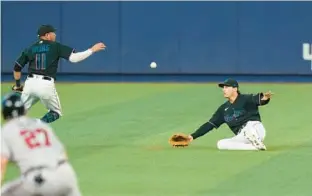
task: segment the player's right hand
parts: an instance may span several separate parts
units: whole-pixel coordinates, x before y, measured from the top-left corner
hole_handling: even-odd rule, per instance
[[[105,49],[107,47],[103,44],[105,43],[100,43],[102,42],[98,43],[91,47],[92,52],[94,53]]]
[[[266,92],[265,91],[263,99],[266,100],[270,99],[274,93],[273,93],[270,91]]]

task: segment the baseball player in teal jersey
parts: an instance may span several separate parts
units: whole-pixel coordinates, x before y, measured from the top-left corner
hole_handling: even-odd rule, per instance
[[[214,129],[218,129],[223,123],[227,124],[235,136],[230,138],[219,140],[217,144],[218,149],[223,150],[266,150],[266,146],[264,144],[264,140],[266,133],[266,131],[262,123],[259,111],[259,106],[267,105],[270,101],[273,94],[269,91],[265,93],[249,94],[242,94],[239,90],[239,86],[237,81],[231,78],[217,85],[223,89],[223,93],[227,101],[219,107],[212,116],[209,121],[204,124],[189,136],[190,141],[198,138],[204,135]]]
[[[261,119],[259,108],[261,106],[267,105],[270,101],[273,94],[269,91],[264,93],[261,92],[256,94],[242,94],[239,90],[239,86],[237,81],[231,78],[217,85],[223,90],[224,97],[228,100],[226,102],[219,106],[207,122],[202,125],[195,131],[189,135],[181,133],[172,135],[169,140],[170,144],[176,147],[183,146],[188,146],[193,141],[206,134],[214,129],[218,129],[221,125],[226,124],[234,134],[234,137],[219,140],[217,144],[218,149],[223,150],[266,150],[266,147],[264,143],[266,132]]]
[[[23,50],[23,51],[15,63],[14,70],[14,77],[16,84],[12,86],[12,90],[22,92],[22,100],[27,110],[29,110],[33,105],[39,101],[49,110],[41,119],[43,122],[50,123],[58,119],[62,114],[61,106],[58,94],[55,87],[55,82],[59,59],[65,59],[73,63],[79,62],[89,57],[94,53],[105,49],[106,46],[102,43],[98,43],[83,52],[75,52],[73,48],[55,41],[56,39],[55,28],[50,25],[41,25],[38,30],[38,35],[39,39],[35,43]],[[21,76],[21,71],[27,63],[28,65],[28,75],[23,87],[20,80]]]

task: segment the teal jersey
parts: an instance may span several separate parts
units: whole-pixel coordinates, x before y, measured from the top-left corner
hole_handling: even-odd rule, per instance
[[[57,68],[58,70],[59,59],[62,58],[68,60],[72,52],[74,52],[74,49],[68,46],[55,42],[44,40],[39,40],[33,44],[29,47],[25,49],[17,60],[16,63],[23,68],[28,63],[28,70],[29,74],[38,74],[52,77],[56,79]]]
[[[262,95],[263,94],[259,93],[255,95],[240,94],[232,104],[228,101],[221,105],[213,115],[209,121],[215,128],[217,128],[223,124],[226,123],[230,129],[231,129],[234,134],[238,134],[239,130],[249,121],[261,121],[261,117],[259,111],[259,106],[267,104],[267,101],[266,103],[262,103],[261,99]]]

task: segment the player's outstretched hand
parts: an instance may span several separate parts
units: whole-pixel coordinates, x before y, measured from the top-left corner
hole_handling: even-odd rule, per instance
[[[267,100],[271,98],[274,93],[273,93],[270,91],[266,92],[264,94],[263,100]]]
[[[105,43],[99,42],[101,43],[98,43],[91,47],[92,52],[94,53],[105,49],[107,47],[103,44]]]

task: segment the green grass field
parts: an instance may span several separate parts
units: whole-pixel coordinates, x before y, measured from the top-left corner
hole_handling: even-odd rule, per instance
[[[272,90],[275,94],[270,104],[261,109],[263,121],[267,131],[266,145],[269,151],[259,152],[217,151],[216,144],[219,139],[233,136],[225,124],[219,129],[209,133],[195,141],[187,148],[173,148],[168,145],[168,138],[175,132],[191,133],[203,123],[207,121],[218,106],[224,102],[221,91],[215,84],[128,84],[124,83],[82,84],[66,83],[57,85],[64,114],[63,118],[52,124],[61,140],[66,144],[71,161],[78,174],[80,186],[83,194],[87,196],[194,196],[202,195],[209,196],[274,196],[278,195],[289,196],[310,196],[312,189],[312,172],[311,168],[312,160],[312,145],[311,94],[312,84],[241,84],[241,90],[248,93],[261,91]],[[46,111],[40,103],[31,108],[29,115],[33,117],[41,117]],[[17,169],[10,166],[7,176],[7,180],[17,176]],[[8,84],[2,84],[2,93],[9,90]]]

